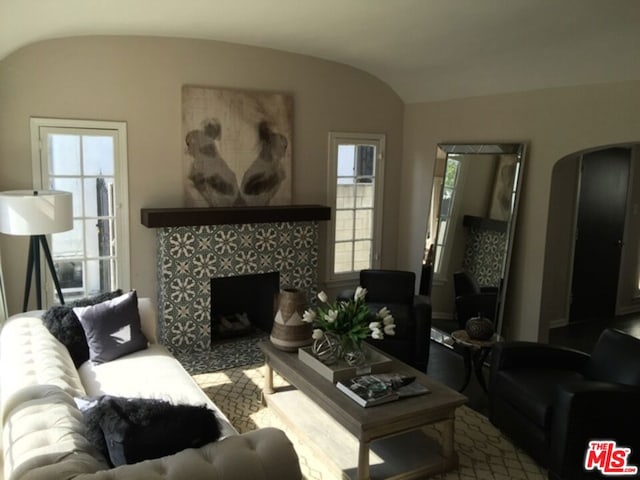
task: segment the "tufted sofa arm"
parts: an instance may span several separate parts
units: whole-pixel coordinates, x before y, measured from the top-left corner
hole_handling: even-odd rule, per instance
[[[131,465],[127,465],[89,475],[79,475],[75,480],[138,480],[142,478],[146,480],[214,480],[221,479],[238,480],[285,479],[302,478],[297,461],[292,461],[296,456],[292,444],[281,430],[269,427],[226,438],[224,440],[206,445],[198,449],[188,449],[174,455]],[[32,480],[31,476],[23,480]]]

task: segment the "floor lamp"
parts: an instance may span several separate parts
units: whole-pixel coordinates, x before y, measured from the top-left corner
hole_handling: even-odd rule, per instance
[[[17,190],[13,191],[0,192],[0,232],[11,235],[30,236],[30,245],[27,264],[27,272],[24,295],[23,312],[27,310],[33,274],[35,270],[37,308],[42,310],[42,300],[40,246],[43,251],[61,303],[65,304],[59,282],[52,259],[46,235],[71,230],[73,226],[72,195],[70,192],[47,190]]]

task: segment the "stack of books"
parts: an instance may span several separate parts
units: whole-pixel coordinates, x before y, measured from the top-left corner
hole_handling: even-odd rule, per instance
[[[380,373],[378,374],[360,375],[347,380],[337,382],[336,387],[350,398],[363,407],[369,407],[394,401],[401,398],[425,394],[431,392],[428,388],[415,380],[415,377],[407,376],[396,373]]]

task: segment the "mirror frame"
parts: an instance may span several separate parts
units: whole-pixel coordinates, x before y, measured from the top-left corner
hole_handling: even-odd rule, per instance
[[[445,171],[448,155],[453,153],[463,155],[517,155],[519,166],[514,182],[515,192],[511,214],[507,224],[506,236],[506,249],[503,259],[496,310],[495,329],[497,334],[502,335],[504,324],[504,309],[508,284],[513,244],[521,194],[527,144],[523,142],[511,143],[506,142],[484,143],[438,143],[435,156],[433,180],[437,166],[437,158],[445,157]],[[444,189],[440,195],[437,215],[438,221],[434,239],[438,238],[440,227],[440,220]],[[436,247],[434,242],[434,253]]]
[[[2,256],[0,251],[0,329],[8,317],[8,310],[6,297],[4,284],[4,280],[2,266]]]

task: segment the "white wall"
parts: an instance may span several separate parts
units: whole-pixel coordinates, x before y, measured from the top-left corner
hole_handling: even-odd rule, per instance
[[[181,86],[185,84],[215,87],[290,92],[294,100],[293,163],[293,203],[327,203],[326,192],[328,131],[385,132],[387,153],[385,188],[383,255],[384,266],[395,267],[397,244],[397,198],[399,194],[402,153],[403,103],[388,86],[372,76],[354,68],[314,58],[271,50],[210,41],[145,37],[99,37],[95,36],[44,41],[22,48],[0,62],[0,190],[31,188],[32,184],[29,120],[30,116],[126,121],[128,126],[129,189],[131,228],[131,284],[144,296],[156,297],[156,249],[155,232],[140,225],[140,209],[144,207],[179,207],[183,205],[181,138]],[[9,307],[12,314],[21,308],[28,243],[25,238],[0,236]],[[324,267],[325,254],[323,241],[318,262]],[[320,279],[324,278],[324,268],[320,268]]]
[[[512,272],[505,315],[505,325],[508,337],[520,339],[547,340],[548,319],[541,317],[544,263],[551,174],[554,163],[570,153],[594,146],[640,141],[640,81],[541,90],[531,92],[428,103],[405,105],[403,183],[398,238],[403,243],[398,252],[398,267],[419,271],[423,248],[435,152],[437,143],[476,142],[527,142],[529,146],[524,172],[524,180],[512,262]]]

